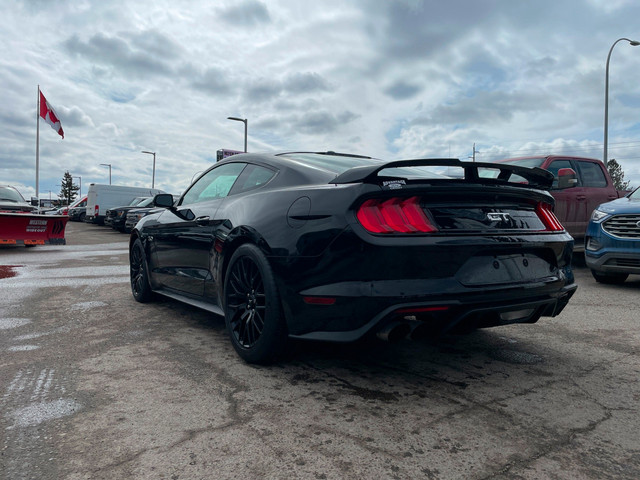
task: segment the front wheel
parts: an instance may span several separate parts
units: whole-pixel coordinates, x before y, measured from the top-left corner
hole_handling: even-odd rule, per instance
[[[595,280],[600,283],[609,284],[621,284],[625,282],[629,275],[625,273],[606,273],[598,272],[592,269],[591,272]]]
[[[148,276],[148,267],[144,248],[140,239],[136,239],[130,251],[130,280],[132,293],[135,300],[141,303],[145,303],[151,300],[153,296]]]
[[[239,247],[231,257],[224,282],[225,318],[226,326],[235,350],[248,363],[264,364],[273,362],[285,352],[287,341],[287,332],[281,309],[280,300],[271,267],[266,257],[255,245],[246,244]]]

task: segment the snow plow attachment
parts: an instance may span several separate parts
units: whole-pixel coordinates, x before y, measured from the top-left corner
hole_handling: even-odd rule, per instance
[[[54,216],[23,213],[0,213],[0,246],[7,245],[21,245],[28,246],[52,244],[53,245],[62,245],[66,244],[65,235],[65,230],[68,219],[68,216]]]

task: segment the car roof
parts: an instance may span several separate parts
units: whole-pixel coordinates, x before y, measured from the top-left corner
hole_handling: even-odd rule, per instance
[[[340,174],[354,167],[384,163],[383,160],[370,157],[329,151],[325,152],[312,152],[297,151],[293,152],[263,153],[253,153],[237,154],[226,158],[216,163],[212,168],[220,164],[245,162],[274,167],[291,180],[297,177],[294,183],[304,183],[317,182],[328,183]]]

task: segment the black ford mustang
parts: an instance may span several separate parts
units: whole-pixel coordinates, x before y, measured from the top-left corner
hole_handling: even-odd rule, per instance
[[[132,293],[137,301],[146,302],[157,293],[224,315],[233,346],[245,361],[259,363],[273,361],[283,350],[288,338],[353,341],[371,333],[391,338],[428,328],[443,331],[535,322],[542,316],[558,316],[576,289],[571,268],[573,241],[552,213],[553,199],[548,192],[554,177],[546,171],[503,164],[473,163],[453,159],[388,161],[344,154],[299,152],[278,154],[241,154],[217,163],[198,178],[174,205],[171,195],[157,195],[155,204],[165,208],[140,220],[130,237],[130,265]]]

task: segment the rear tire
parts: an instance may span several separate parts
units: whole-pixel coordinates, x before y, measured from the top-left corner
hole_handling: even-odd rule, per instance
[[[130,251],[130,280],[132,292],[134,299],[141,303],[146,303],[153,299],[153,295],[148,276],[148,266],[145,253],[144,248],[140,239],[136,239]]]
[[[606,273],[598,272],[592,269],[591,268],[591,272],[595,280],[600,283],[607,284],[621,284],[625,282],[629,275],[625,273]]]
[[[224,281],[224,301],[225,321],[232,344],[238,354],[248,363],[265,364],[272,363],[285,353],[288,335],[282,312],[279,295],[270,264],[259,248],[251,244],[246,244],[239,247],[231,257]]]

